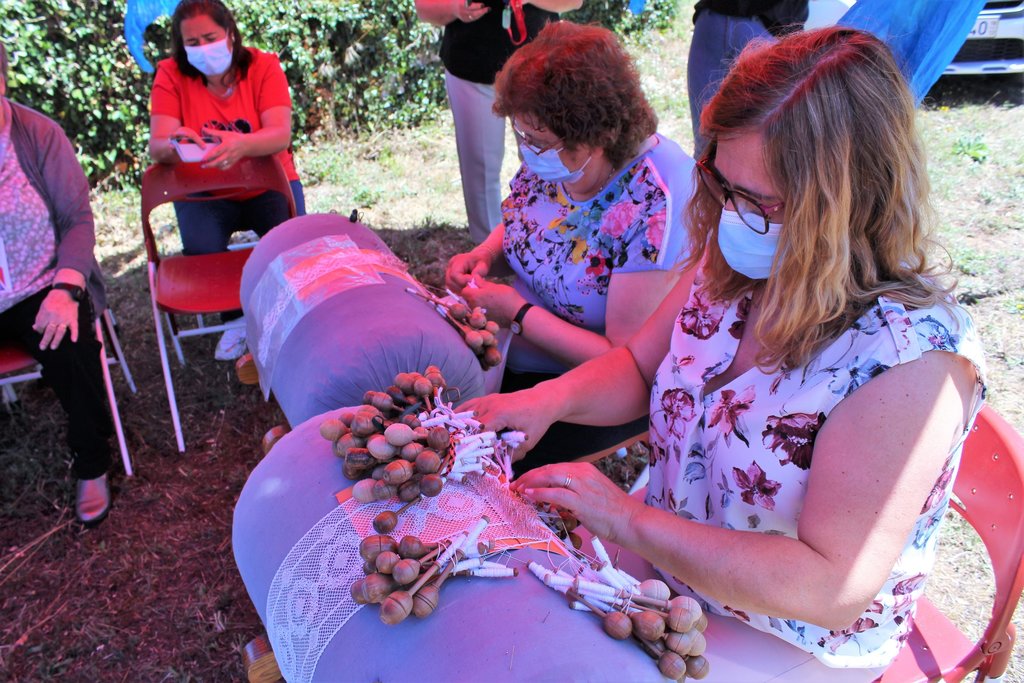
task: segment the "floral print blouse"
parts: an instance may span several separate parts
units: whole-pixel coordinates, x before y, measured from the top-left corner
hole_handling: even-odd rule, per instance
[[[590,200],[575,203],[560,184],[541,180],[524,164],[510,183],[510,193],[502,204],[505,258],[516,275],[515,287],[526,300],[543,307],[567,321],[604,335],[608,288],[612,274],[674,268],[688,253],[681,213],[692,192],[694,162],[675,142],[656,134],[650,147],[608,180],[604,189]],[[512,370],[559,373],[567,369],[521,338],[514,337],[507,364]]]
[[[698,283],[677,319],[668,354],[657,372],[651,399],[651,477],[646,502],[693,521],[732,529],[796,537],[816,436],[833,409],[860,386],[891,367],[917,359],[926,351],[941,350],[966,356],[979,371],[979,383],[971,422],[983,403],[983,352],[969,315],[956,305],[951,313],[939,307],[911,311],[883,297],[856,324],[827,347],[804,368],[767,375],[755,367],[713,392],[703,392],[704,383],[728,367],[736,353],[750,302],[749,296],[732,303],[711,302]],[[870,607],[847,629],[832,631],[809,623],[740,611],[698,595],[707,608],[719,614],[729,614],[808,651],[829,666],[874,668],[890,664],[907,636],[917,600],[934,561],[938,526],[946,509],[968,428],[951,452],[890,575]],[[687,586],[671,577],[666,577],[675,589],[692,593]]]
[[[55,273],[57,248],[55,232],[47,204],[34,187],[22,168],[11,137],[12,124],[11,105],[0,97],[0,107],[4,108],[4,125],[0,131],[0,313],[7,310],[49,286]]]

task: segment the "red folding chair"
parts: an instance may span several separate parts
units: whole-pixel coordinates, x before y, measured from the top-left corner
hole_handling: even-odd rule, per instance
[[[112,418],[114,423],[123,465],[127,476],[133,476],[133,470],[128,451],[108,365],[119,364],[132,393],[136,393],[136,387],[124,356],[116,331],[114,320],[109,310],[105,310],[95,321],[94,326],[96,337],[101,343],[100,353],[102,373]],[[16,399],[13,389],[14,384],[40,378],[41,374],[40,368],[29,352],[13,342],[0,343],[0,386],[6,401],[12,401]],[[114,349],[115,357],[108,356],[104,331],[109,339]]]
[[[966,442],[959,471],[955,483],[951,507],[962,515],[981,537],[990,558],[995,579],[995,598],[990,620],[980,640],[973,642],[952,623],[926,598],[920,598],[910,638],[891,667],[875,683],[904,683],[932,681],[959,681],[976,671],[978,681],[1000,677],[1007,668],[1015,638],[1015,628],[1011,621],[1024,586],[1024,439],[991,408],[985,407],[981,412]]]
[[[156,164],[147,169],[142,179],[142,227],[148,262],[149,284],[154,321],[166,388],[179,452],[184,452],[185,447],[169,364],[160,313],[165,315],[173,344],[180,363],[185,364],[179,338],[220,332],[245,324],[240,320],[218,325],[206,325],[201,316],[240,309],[240,281],[243,267],[250,254],[251,249],[231,250],[220,253],[193,256],[177,255],[161,258],[150,222],[151,212],[160,205],[178,201],[206,201],[236,197],[256,191],[275,190],[287,198],[291,218],[297,214],[289,182],[279,162],[273,157],[244,158],[228,170],[204,169],[198,164]],[[178,328],[175,315],[197,315],[198,328],[183,330]]]

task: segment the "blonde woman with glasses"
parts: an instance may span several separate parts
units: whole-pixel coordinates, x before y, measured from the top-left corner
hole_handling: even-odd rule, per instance
[[[513,485],[528,498],[569,508],[590,531],[652,561],[677,591],[694,593],[712,612],[733,617],[811,653],[829,666],[863,669],[868,681],[893,660],[908,635],[917,599],[933,564],[936,541],[965,438],[984,397],[983,353],[968,314],[954,302],[945,269],[933,262],[925,160],[914,124],[914,101],[888,48],[867,33],[832,27],[746,48],[703,113],[700,125],[710,144],[696,171],[701,181],[688,211],[692,252],[686,275],[647,325],[627,345],[530,390],[468,402],[490,429],[522,428],[533,444],[555,419],[602,426],[649,412],[653,464],[645,501],[628,496],[590,465],[564,463],[531,470]],[[664,338],[665,320],[674,320],[670,338]]]

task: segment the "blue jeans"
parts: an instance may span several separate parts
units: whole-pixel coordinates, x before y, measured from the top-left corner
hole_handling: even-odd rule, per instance
[[[705,105],[713,97],[735,58],[750,41],[756,38],[774,39],[759,19],[727,16],[705,9],[696,17],[687,68],[688,92],[695,144],[694,157],[698,158],[707,142],[700,134],[700,115]]]
[[[216,253],[226,251],[231,236],[235,231],[252,230],[262,236],[281,223],[288,219],[287,201],[280,193],[269,191],[245,201],[219,200],[174,203],[184,254],[193,255]],[[305,215],[304,195],[301,181],[295,180],[290,183],[298,215]]]

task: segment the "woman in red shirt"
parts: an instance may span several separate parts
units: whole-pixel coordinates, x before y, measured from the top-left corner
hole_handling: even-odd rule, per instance
[[[172,57],[159,62],[151,96],[150,152],[155,162],[177,163],[181,160],[172,140],[193,142],[203,148],[202,166],[227,170],[242,158],[275,155],[289,178],[299,216],[305,214],[303,192],[290,152],[292,107],[286,78],[276,55],[245,46],[232,14],[220,0],[182,0],[172,16]],[[261,236],[289,217],[286,199],[272,191],[244,199],[175,203],[184,253],[191,255],[226,251],[230,235],[238,229],[251,229]],[[216,357],[224,361],[239,357],[244,350],[244,327],[228,330],[218,345]]]

